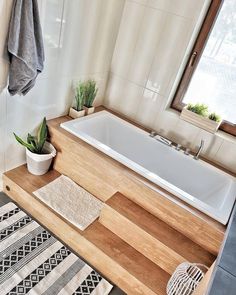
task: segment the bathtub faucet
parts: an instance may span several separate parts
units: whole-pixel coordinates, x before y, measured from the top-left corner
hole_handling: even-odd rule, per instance
[[[149,135],[151,137],[155,137],[157,134],[157,132],[155,131],[151,131]]]
[[[149,135],[151,137],[157,140],[158,141],[163,143],[169,146],[172,146],[172,141],[171,141],[164,137],[160,135],[155,131],[151,131]]]
[[[204,146],[204,140],[201,140],[201,142],[197,152],[196,153],[194,157],[195,160],[198,160],[201,152]]]

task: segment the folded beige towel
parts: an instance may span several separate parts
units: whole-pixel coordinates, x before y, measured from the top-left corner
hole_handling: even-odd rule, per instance
[[[103,208],[103,203],[91,194],[78,185],[69,178],[63,175],[56,179],[33,193],[36,196],[47,205],[54,210],[63,217],[81,230],[85,229],[93,222],[99,217],[101,209]]]

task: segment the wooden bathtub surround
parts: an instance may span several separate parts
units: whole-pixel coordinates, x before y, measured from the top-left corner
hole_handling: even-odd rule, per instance
[[[24,165],[5,173],[3,177],[5,193],[22,208],[76,253],[82,257],[108,279],[129,294],[139,295],[166,295],[166,285],[171,275],[179,263],[186,261],[202,263],[210,267],[213,263],[219,251],[224,235],[225,227],[199,211],[189,206],[139,175],[61,128],[59,124],[71,119],[67,117],[61,117],[48,122],[51,141],[58,151],[52,170],[42,176],[35,176],[30,174]],[[33,192],[60,176],[62,174],[66,175],[105,203],[99,219],[89,226],[85,231],[81,231],[35,197]],[[203,295],[207,287],[208,278],[204,280],[196,295]],[[211,277],[209,272],[207,278]]]
[[[183,208],[174,202],[168,199],[160,192],[154,190],[160,188],[148,181],[150,187],[143,184],[143,178],[123,165],[109,157],[60,127],[60,123],[67,121],[68,117],[61,117],[48,122],[49,129],[51,137],[51,141],[56,148],[58,153],[54,163],[54,169],[68,176],[91,193],[103,201],[106,201],[118,191],[137,204],[187,237],[214,255],[217,255],[224,235],[225,227],[207,216],[191,208],[190,210]]]
[[[215,263],[213,263],[206,273],[204,277],[197,288],[194,292],[193,295],[207,295],[207,292],[208,286],[210,282],[211,277],[215,266]]]
[[[129,294],[152,295],[157,294],[162,295],[166,294],[165,289],[170,275],[154,263],[106,228],[100,223],[96,221],[84,231],[77,229],[65,220],[57,215],[54,211],[38,200],[32,193],[34,191],[48,183],[60,175],[57,171],[51,171],[43,176],[36,176],[29,174],[25,166],[21,166],[13,170],[6,172],[3,177],[4,185],[4,191],[15,202],[29,214],[66,244],[76,253],[82,257],[102,274]]]
[[[107,201],[99,221],[96,221],[84,231],[81,231],[57,214],[50,208],[36,198],[33,194],[34,191],[45,185],[61,175],[57,171],[53,170],[42,176],[36,176],[29,174],[25,166],[22,166],[5,173],[3,177],[5,193],[9,195],[12,199],[16,203],[41,224],[55,235],[75,252],[86,260],[102,274],[129,294],[155,295],[154,294],[162,295],[166,294],[166,285],[175,266],[183,260],[195,261],[203,263],[210,266],[215,258],[212,254],[208,252],[171,227],[142,208],[118,192]],[[120,223],[120,227],[125,227],[126,231],[120,230],[116,224],[124,219],[128,222],[124,224]],[[109,223],[110,214],[112,209],[112,219]],[[202,295],[205,293],[196,293]],[[137,242],[136,246],[133,241]]]
[[[202,263],[209,267],[215,261],[215,256],[211,254],[197,244],[193,242],[185,236],[171,227],[167,224],[145,210],[127,198],[120,193],[117,193],[109,199],[102,210],[99,221],[110,230],[158,265],[171,275],[179,264],[185,261]]]

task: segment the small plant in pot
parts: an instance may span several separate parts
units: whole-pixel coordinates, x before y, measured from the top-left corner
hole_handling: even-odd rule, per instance
[[[84,104],[84,108],[86,115],[93,113],[95,108],[93,107],[93,103],[97,94],[98,88],[96,86],[96,81],[92,80],[89,80],[85,82],[85,91]]]
[[[222,122],[221,116],[220,116],[214,112],[212,113],[210,113],[208,117],[210,120],[220,123]]]
[[[208,106],[204,104],[199,103],[193,104],[189,103],[186,108],[188,110],[203,117],[207,117],[209,112],[208,110]]]
[[[183,108],[180,118],[190,123],[207,131],[213,133],[215,133],[218,129],[222,121],[220,116],[218,114],[214,113],[209,113],[209,109],[207,105],[199,103],[193,104],[189,103],[188,105]]]
[[[27,167],[29,172],[35,175],[42,175],[44,174],[48,171],[51,164],[52,160],[56,155],[56,151],[52,144],[46,141],[48,133],[46,122],[46,118],[45,117],[40,125],[37,135],[38,136],[34,136],[30,134],[28,134],[27,139],[26,141],[23,140],[18,136],[14,133],[14,135],[16,139],[20,144],[26,148],[26,153]]]
[[[83,117],[85,115],[85,111],[83,108],[84,104],[85,90],[85,83],[80,82],[76,85],[75,89],[74,106],[70,108],[69,115],[70,117],[75,118]]]

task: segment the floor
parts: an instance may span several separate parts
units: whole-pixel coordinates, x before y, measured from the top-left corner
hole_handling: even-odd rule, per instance
[[[6,204],[12,200],[5,194],[6,193],[1,192],[0,193],[0,207]],[[117,287],[114,287],[112,291],[111,290],[110,295],[124,295],[125,293]]]
[[[5,193],[1,192],[0,193],[0,206],[2,206],[11,201],[9,197],[7,197]]]

